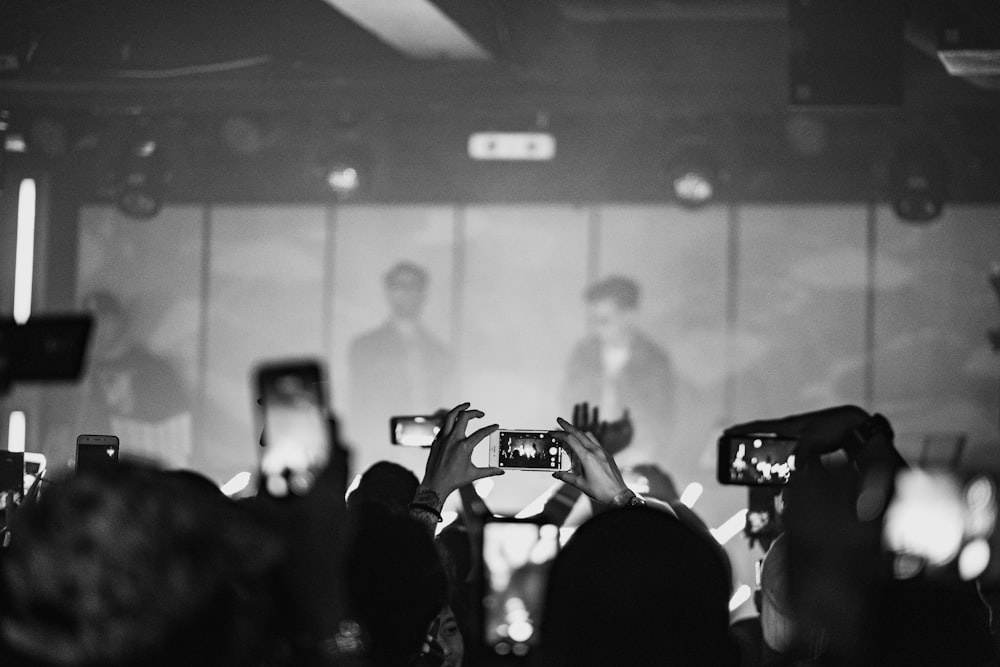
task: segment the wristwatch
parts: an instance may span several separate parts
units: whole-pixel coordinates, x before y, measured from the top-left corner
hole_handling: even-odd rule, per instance
[[[637,507],[646,507],[646,501],[630,489],[626,489],[618,494],[610,501],[609,505],[616,508]]]

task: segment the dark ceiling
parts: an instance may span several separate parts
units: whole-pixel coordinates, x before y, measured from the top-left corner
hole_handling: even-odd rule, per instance
[[[367,0],[384,8],[411,4],[436,13],[480,48],[484,58],[434,52],[437,35],[416,24],[406,38],[427,50],[417,56],[392,41],[401,31],[390,10],[365,26],[351,15],[355,0],[8,0],[0,3],[0,108],[9,109],[11,129],[28,137],[28,153],[11,159],[55,165],[75,160],[93,167],[97,183],[123,136],[139,122],[154,128],[170,147],[173,198],[184,200],[296,200],[323,197],[323,185],[312,181],[320,154],[334,143],[362,146],[374,175],[364,197],[373,200],[655,200],[663,197],[662,160],[680,137],[697,134],[717,147],[733,196],[749,200],[870,199],[881,195],[888,158],[898,141],[918,138],[933,142],[948,157],[952,200],[997,201],[1000,195],[1000,5],[994,0],[660,0]],[[468,164],[464,145],[469,132],[484,129],[550,130],[560,146],[554,163],[528,165]],[[235,116],[247,121],[251,137],[236,151],[227,132]],[[61,141],[50,136],[53,125],[66,135]]]

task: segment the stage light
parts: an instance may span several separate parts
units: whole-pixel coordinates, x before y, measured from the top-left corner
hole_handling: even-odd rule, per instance
[[[685,139],[672,150],[666,164],[666,177],[672,199],[682,206],[693,209],[705,205],[717,196],[721,172],[716,154],[702,138]]]
[[[9,416],[8,433],[8,445],[7,450],[11,452],[25,452],[26,430],[26,414],[22,411],[12,411]]]
[[[361,180],[359,169],[351,164],[343,163],[336,163],[328,167],[326,175],[326,181],[332,191],[340,198],[347,198],[354,194],[361,186]]]
[[[937,147],[921,142],[906,142],[897,147],[889,166],[889,196],[894,211],[899,219],[908,222],[923,223],[933,221],[941,215],[948,192],[948,167],[944,154]]]
[[[32,302],[32,293],[34,249],[36,217],[36,182],[32,179],[22,179],[19,190],[14,280],[13,317],[17,324],[24,324],[30,317]]]
[[[556,141],[553,135],[543,132],[476,132],[469,136],[467,147],[469,157],[475,160],[494,161],[548,161],[555,158],[556,150]]]
[[[250,484],[252,477],[251,473],[247,472],[239,472],[228,481],[220,487],[221,492],[228,497],[232,497],[246,489]]]
[[[743,530],[746,524],[747,509],[742,509],[723,523],[722,525],[709,531],[716,540],[722,545],[724,545]]]
[[[734,612],[751,598],[752,592],[749,586],[743,584],[734,593],[729,603],[729,608],[730,612]]]
[[[689,508],[693,508],[694,505],[701,496],[704,490],[703,485],[697,482],[691,482],[685,489],[680,498],[680,502]]]
[[[370,167],[369,154],[365,147],[353,138],[337,138],[321,150],[318,157],[318,175],[338,200],[345,200],[355,197],[370,188]]]
[[[115,202],[121,211],[130,217],[142,220],[150,219],[156,216],[162,208],[165,193],[167,176],[163,159],[163,152],[156,139],[144,126],[140,126],[126,142],[126,147],[116,167],[113,189]]]

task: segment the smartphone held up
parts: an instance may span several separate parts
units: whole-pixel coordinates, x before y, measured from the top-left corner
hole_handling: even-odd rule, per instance
[[[83,434],[78,436],[76,443],[76,458],[75,468],[76,474],[83,474],[104,473],[114,469],[118,465],[120,445],[118,436],[113,435]]]
[[[799,440],[770,433],[768,434],[724,435],[718,439],[717,478],[721,484],[751,486],[781,486],[790,482],[796,472],[796,448]]]
[[[331,454],[330,431],[327,409],[324,372],[320,364],[313,360],[289,360],[263,363],[255,369],[253,382],[260,408],[258,414],[262,429],[260,466],[261,484],[271,496],[304,495],[312,488],[316,478],[329,462]]]
[[[570,457],[562,448],[557,440],[546,430],[523,430],[501,429],[489,435],[489,466],[514,470],[551,472],[570,469]]]

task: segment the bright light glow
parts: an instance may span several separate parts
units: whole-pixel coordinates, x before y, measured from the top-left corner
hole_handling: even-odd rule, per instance
[[[526,642],[532,636],[534,629],[530,622],[525,620],[520,620],[510,624],[508,628],[508,635],[511,640],[518,642]]]
[[[16,324],[24,324],[30,316],[31,306],[36,206],[36,185],[34,179],[23,179],[20,184],[18,205],[13,315]]]
[[[26,416],[24,412],[20,411],[12,411],[9,416],[8,439],[8,451],[13,452],[25,452],[26,428]]]
[[[369,0],[324,0],[330,5],[382,41],[408,56],[418,58],[468,60],[489,60],[492,55],[431,0],[408,0],[400,2],[373,2]]]
[[[331,189],[336,193],[340,195],[346,195],[352,193],[358,189],[360,185],[360,176],[358,170],[354,167],[347,165],[336,165],[329,170],[327,174],[327,181]]]
[[[221,492],[228,497],[232,497],[247,488],[251,480],[251,472],[239,472],[227,482],[220,487]]]
[[[746,519],[748,509],[742,509],[716,529],[710,529],[710,533],[719,543],[723,545],[744,530]]]
[[[25,153],[27,150],[27,144],[22,134],[11,133],[6,137],[4,149],[8,152],[17,153]]]
[[[943,474],[931,474],[917,469],[901,473],[897,478],[896,495],[886,512],[884,535],[886,544],[895,553],[913,555],[924,559],[931,565],[941,565],[949,562],[957,555],[962,542],[964,529],[964,510],[960,490],[955,481]]]
[[[983,573],[989,564],[991,553],[990,547],[988,543],[985,539],[979,538],[968,543],[961,552],[958,559],[958,567],[959,573],[962,579],[968,581],[974,579]]]
[[[682,174],[675,178],[673,184],[675,194],[677,198],[683,202],[698,204],[706,202],[712,198],[713,194],[713,187],[712,183],[706,175],[698,171],[693,170]]]
[[[476,160],[517,161],[546,161],[554,159],[556,151],[556,140],[551,134],[536,132],[478,132],[470,135],[468,142],[468,155]]]
[[[749,586],[744,584],[742,585],[736,590],[729,603],[729,609],[731,613],[736,610],[751,598],[752,592]]]
[[[680,502],[686,506],[692,508],[704,491],[703,485],[694,481],[688,485],[680,496]]]
[[[351,495],[359,486],[361,482],[362,475],[360,473],[355,475],[355,476],[347,488],[345,495],[345,500],[349,499]]]

